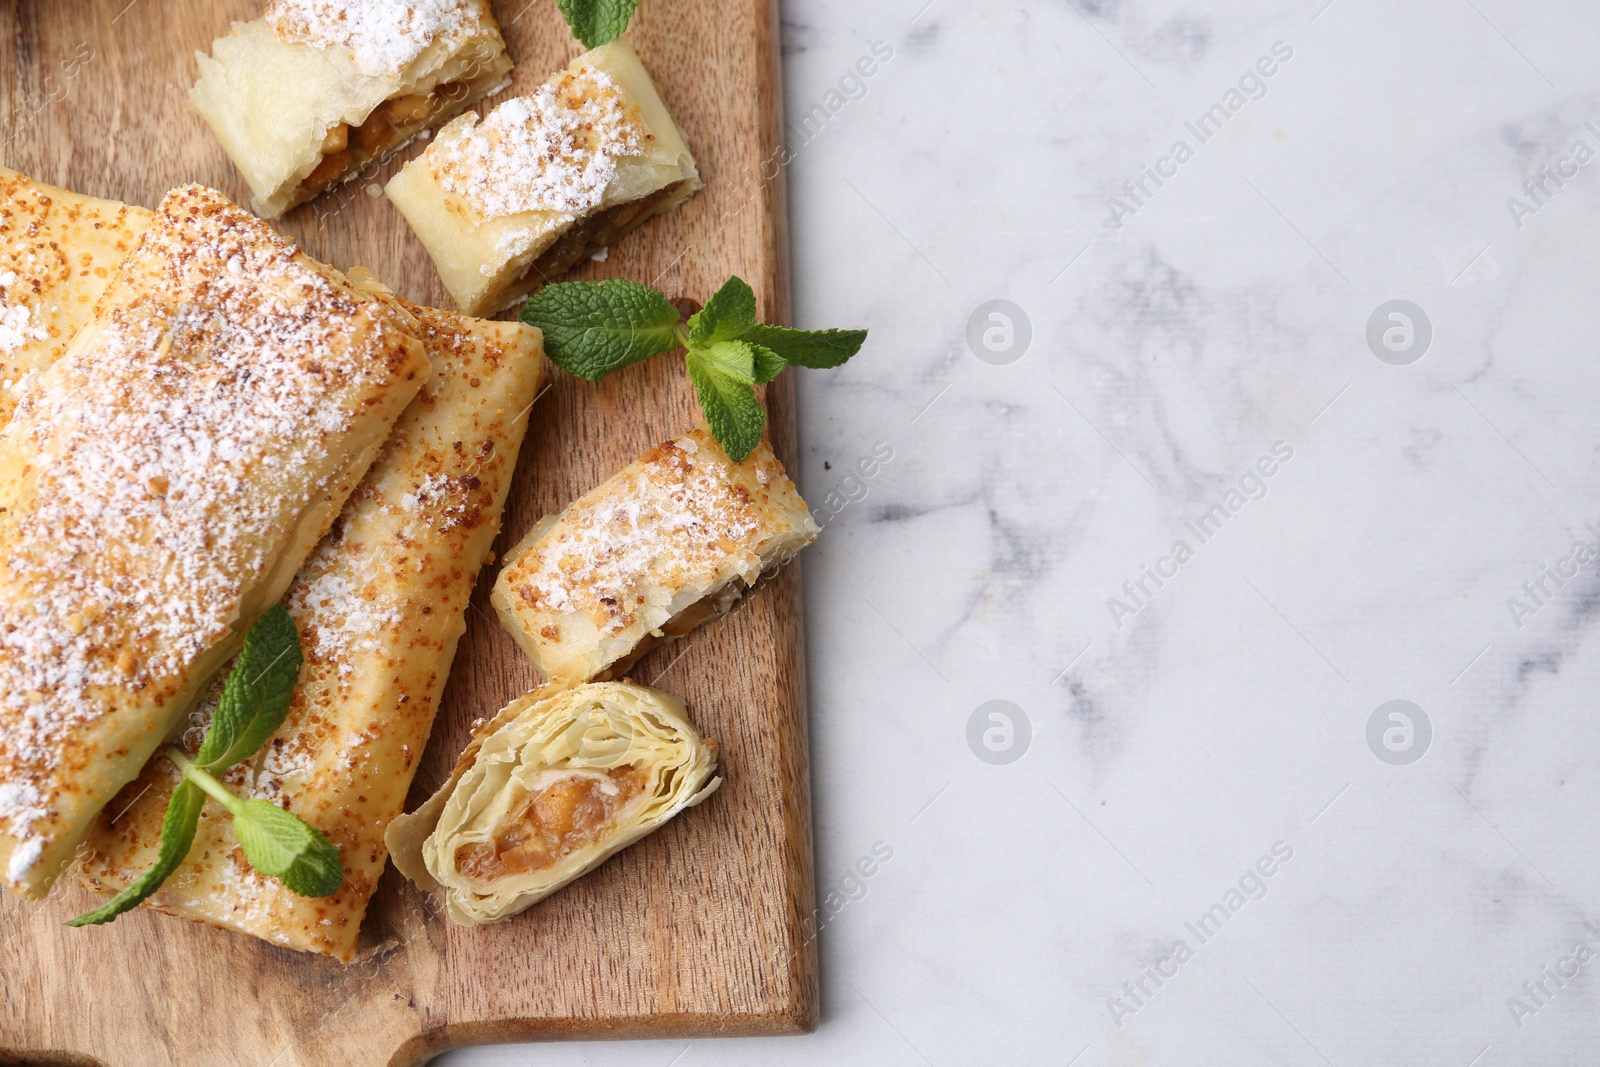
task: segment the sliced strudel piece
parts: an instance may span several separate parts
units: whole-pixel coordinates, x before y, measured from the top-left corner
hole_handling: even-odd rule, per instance
[[[56,360],[79,329],[89,322],[96,302],[118,266],[148,226],[153,214],[146,210],[57,188],[0,167],[0,427],[9,420],[18,398],[34,376]]]
[[[510,553],[491,596],[502,622],[547,681],[571,683],[622,675],[643,653],[727,612],[764,570],[781,564],[814,539],[819,529],[770,447],[763,442],[743,462],[732,462],[704,426],[655,448],[559,513],[544,517]]]
[[[710,795],[719,785],[716,742],[702,739],[687,720],[684,705],[669,693],[632,684],[611,682],[571,687],[549,686],[519,698],[479,729],[446,783],[414,813],[393,821],[387,837],[397,868],[426,891],[442,890],[451,920],[467,926],[504,920],[560,889]]]
[[[485,314],[507,307],[586,256],[604,248],[651,217],[676,208],[702,186],[693,158],[652,80],[629,45],[618,40],[586,53],[531,93],[502,103],[480,121],[475,114],[463,115],[441,129],[427,150],[390,179],[386,191],[428,250],[451,296],[468,313]]]
[[[362,917],[387,859],[384,830],[401,813],[465,624],[468,598],[494,539],[531,408],[546,370],[538,331],[515,323],[484,322],[446,311],[412,306],[435,374],[397,423],[392,437],[326,538],[301,569],[284,601],[300,630],[306,661],[288,716],[257,758],[233,769],[226,780],[239,795],[279,803],[325,833],[341,850],[345,881],[332,897],[306,899],[253,869],[244,857],[225,810],[207,805],[186,863],[147,904],[161,911],[243,932],[291,948],[325,954],[347,962],[354,956]],[[118,892],[153,863],[167,801],[178,779],[169,760],[155,759],[99,817],[80,870],[91,888]],[[202,705],[184,739],[197,749],[212,708]]]
[[[271,219],[379,161],[423,131],[445,121],[484,96],[508,84],[511,63],[487,0],[270,0],[262,19],[234,24],[229,35],[215,40],[211,56],[197,53],[201,76],[189,94],[251,187],[256,211]]]
[[[191,186],[171,192],[100,300],[94,318],[24,395],[0,437],[0,877],[17,893],[44,894],[107,801],[138,773],[266,607],[281,598],[302,562],[320,540],[431,371],[413,319],[395,304],[356,288],[212,190]]]

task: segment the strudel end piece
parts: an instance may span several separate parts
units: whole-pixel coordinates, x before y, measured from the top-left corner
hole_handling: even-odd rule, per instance
[[[781,564],[814,539],[819,529],[769,446],[761,443],[743,462],[732,462],[703,426],[655,448],[560,513],[543,518],[509,554],[491,596],[502,621],[547,681],[571,683],[621,675],[644,653],[726,613],[763,570]]]
[[[547,686],[513,702],[478,730],[446,783],[414,813],[395,819],[387,837],[397,868],[426,891],[443,890],[449,917],[463,926],[490,923],[509,918],[578,878],[717,790],[717,743],[702,739],[688,722],[682,702],[666,692],[626,683],[600,683],[575,687]]]
[[[257,211],[269,219],[343,181],[507,83],[512,65],[487,0],[270,0],[261,19],[234,24],[229,35],[215,40],[211,57],[197,53],[201,76],[189,95],[249,184]]]
[[[62,355],[73,336],[90,320],[96,302],[117,268],[153,218],[148,210],[60,189],[0,167],[0,427],[9,420],[18,398],[32,379]]]
[[[628,43],[616,41],[585,54],[529,94],[504,101],[480,121],[474,113],[461,116],[441,129],[425,153],[410,162],[389,182],[386,191],[426,247],[453,299],[470,314],[486,314],[509,306],[583,258],[599,251],[649,218],[675,208],[702,186],[694,161],[651,78]]]
[[[238,795],[279,803],[328,835],[341,850],[345,881],[332,897],[307,899],[255,871],[245,859],[224,810],[206,807],[186,864],[150,899],[148,907],[346,961],[354,957],[361,920],[387,859],[384,830],[401,813],[465,624],[468,598],[494,539],[531,408],[546,371],[538,331],[519,324],[475,320],[453,312],[407,305],[419,323],[435,374],[397,423],[393,435],[329,534],[301,569],[284,601],[300,630],[306,661],[286,721],[266,744],[260,758],[235,767],[226,780]],[[178,778],[169,760],[154,759],[97,820],[81,870],[84,882],[101,891],[120,891],[153,863],[165,807]],[[197,749],[211,708],[201,707],[183,740]]]
[[[394,304],[352,286],[213,190],[191,186],[172,191],[98,303],[94,318],[24,395],[0,437],[0,877],[13,891],[37,897],[46,891],[105,805],[171,733],[262,611],[281,597],[431,371],[413,319]]]

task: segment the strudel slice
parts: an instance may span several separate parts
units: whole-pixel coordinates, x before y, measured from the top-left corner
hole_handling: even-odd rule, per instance
[[[719,785],[716,742],[702,739],[688,722],[683,704],[665,691],[616,682],[539,689],[513,702],[478,730],[446,783],[414,813],[393,821],[387,836],[397,868],[426,891],[442,890],[451,920],[467,926],[507,919],[563,887],[713,793]]]
[[[211,57],[197,53],[201,76],[189,95],[251,187],[256,211],[270,219],[355,174],[508,82],[511,63],[487,0],[270,0],[261,19],[234,24],[229,35],[215,40]]]
[[[819,529],[769,446],[763,442],[743,462],[732,462],[704,426],[655,448],[559,513],[543,518],[509,554],[491,596],[502,622],[547,681],[572,683],[622,675],[645,652],[725,613],[765,569],[780,565],[813,540]]]
[[[153,218],[148,210],[79,194],[32,180],[0,166],[0,427],[9,420],[18,398],[33,377],[58,359],[78,330],[90,320],[94,306],[118,266]]]
[[[413,306],[435,374],[397,423],[392,437],[330,532],[298,574],[284,602],[299,627],[306,660],[288,717],[257,758],[233,769],[227,780],[239,795],[280,803],[326,834],[340,848],[346,881],[332,897],[307,899],[255,871],[244,858],[225,812],[206,807],[188,861],[147,904],[159,910],[349,962],[356,950],[359,925],[386,861],[385,829],[401,813],[462,633],[469,596],[494,539],[531,408],[546,369],[538,331],[520,324],[479,321],[451,312]],[[118,892],[153,863],[166,803],[178,779],[169,760],[154,759],[102,814],[89,838],[81,876],[92,888]],[[197,749],[211,708],[201,707],[184,739]]]
[[[387,185],[386,191],[426,247],[453,299],[470,314],[486,314],[509,306],[583,258],[602,249],[653,216],[676,208],[702,186],[694,161],[648,72],[627,42],[615,41],[585,54],[529,94],[504,101],[480,121],[474,113],[461,116],[442,128],[424,153],[407,164]]]
[[[191,185],[171,192],[100,300],[93,319],[24,395],[0,437],[0,876],[13,891],[38,896],[46,891],[107,801],[137,774],[265,608],[281,598],[431,371],[413,319],[392,302],[355,288],[213,190]]]

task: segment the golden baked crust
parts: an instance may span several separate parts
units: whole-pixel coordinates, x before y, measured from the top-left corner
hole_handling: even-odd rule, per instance
[[[427,149],[392,178],[385,190],[427,249],[453,299],[470,314],[486,314],[513,304],[549,279],[660,213],[674,209],[702,186],[693,158],[652,80],[627,42],[616,41],[586,53],[528,94],[502,102],[481,121],[476,114],[464,114],[441,129]]]
[[[212,56],[196,53],[201,75],[189,95],[249,183],[257,212],[271,219],[388,156],[426,128],[440,124],[508,82],[511,63],[487,0],[271,0],[261,19],[234,24],[229,35],[213,42]]]
[[[154,216],[148,210],[56,188],[0,166],[0,427],[9,420],[18,398],[32,376],[50,365],[64,352],[69,341],[91,319],[94,306],[120,264]]]
[[[0,875],[15,892],[43,894],[100,809],[141,768],[262,611],[280,597],[430,372],[413,319],[395,305],[355,288],[214,191],[192,185],[170,192],[100,301],[93,320],[24,396],[0,437]]]
[[[447,311],[406,305],[418,322],[435,374],[403,415],[375,465],[347,502],[334,528],[303,566],[284,600],[300,629],[306,660],[288,717],[257,758],[232,770],[227,781],[239,794],[278,802],[327,834],[341,849],[346,881],[330,898],[303,898],[253,869],[244,858],[225,812],[213,805],[204,810],[190,859],[148,903],[159,910],[347,961],[355,954],[359,926],[388,856],[383,836],[390,820],[400,815],[465,623],[468,598],[494,539],[532,404],[547,370],[538,330],[516,323],[485,322]],[[87,885],[107,892],[123,889],[153,863],[168,798],[178,779],[169,761],[155,758],[98,819],[80,870]],[[209,712],[209,706],[192,716],[185,743],[197,750]]]
[[[640,652],[642,644],[671,641],[725,611],[765,569],[782,563],[814,539],[819,529],[769,446],[763,443],[742,462],[732,462],[704,426],[653,449],[557,515],[544,517],[508,555],[491,597],[503,623],[547,681],[578,682],[620,674]]]

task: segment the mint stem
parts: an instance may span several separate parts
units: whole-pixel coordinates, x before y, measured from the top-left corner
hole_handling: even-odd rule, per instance
[[[239,816],[244,808],[244,802],[237,797],[212,775],[202,770],[183,755],[175,748],[169,748],[166,754],[179,768],[183,778],[191,782],[213,799],[224,806],[233,816]]]

